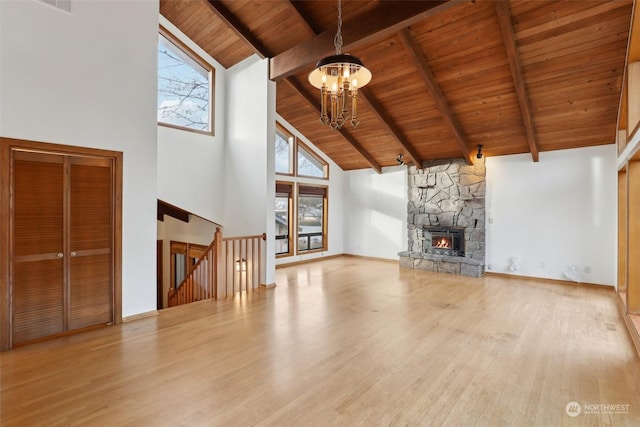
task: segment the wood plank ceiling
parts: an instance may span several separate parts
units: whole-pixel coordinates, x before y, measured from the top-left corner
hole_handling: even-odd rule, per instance
[[[539,152],[614,143],[633,0],[570,0],[438,1],[342,0],[344,51],[360,58],[373,74],[372,82],[360,91],[359,108],[360,127],[335,131],[319,123],[319,93],[306,80],[316,61],[334,52],[333,40],[337,23],[337,2],[322,0],[160,0],[160,12],[227,69],[253,54],[270,58],[271,79],[277,82],[277,112],[345,170],[394,166],[399,153],[404,155],[405,162],[421,165],[423,161],[458,157],[473,163],[478,144],[486,157],[529,152],[533,161],[538,161]]]

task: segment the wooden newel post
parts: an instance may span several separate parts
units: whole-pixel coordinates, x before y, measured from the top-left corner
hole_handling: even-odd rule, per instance
[[[220,227],[217,227],[214,237],[215,243],[215,260],[212,262],[215,267],[215,291],[214,298],[217,299],[221,297],[226,296],[226,277],[225,260],[223,254],[223,236]],[[223,293],[221,288],[225,290]]]

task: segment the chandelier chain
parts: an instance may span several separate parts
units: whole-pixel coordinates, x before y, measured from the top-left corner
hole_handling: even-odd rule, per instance
[[[341,30],[342,24],[342,15],[341,0],[338,0],[338,19],[337,32],[334,38],[334,44],[336,52],[336,55],[340,55],[342,50],[343,42]]]

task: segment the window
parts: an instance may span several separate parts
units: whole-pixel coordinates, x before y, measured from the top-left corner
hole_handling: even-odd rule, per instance
[[[297,234],[297,253],[316,250],[327,250],[326,239],[327,187],[303,185],[298,185],[298,202],[297,207],[298,211]]]
[[[313,152],[302,144],[298,142],[297,149],[297,175],[302,176],[322,178],[327,178],[328,174],[328,165]]]
[[[173,37],[165,30],[161,28],[159,36],[158,49],[158,84],[157,117],[158,123],[162,125],[210,134],[213,132],[212,115],[212,107],[213,68],[185,46]]]
[[[292,174],[292,157],[294,141],[294,136],[278,125],[276,126],[275,149],[276,160],[275,165],[276,173],[283,174]]]
[[[274,140],[275,148],[275,170],[278,175],[287,175],[286,181],[276,181],[275,214],[276,230],[275,234],[276,257],[282,257],[311,252],[327,250],[327,214],[328,186],[306,184],[311,178],[328,179],[328,164],[310,148],[302,143],[281,124],[276,123],[276,132]]]
[[[315,178],[328,179],[328,164],[318,155],[302,143],[290,132],[277,122],[276,124],[276,132],[274,140],[275,146],[275,170],[277,174],[281,174]]]
[[[292,247],[290,238],[291,234],[291,209],[292,203],[293,183],[288,183],[276,182],[275,214],[276,228],[276,255],[284,256],[292,254]]]

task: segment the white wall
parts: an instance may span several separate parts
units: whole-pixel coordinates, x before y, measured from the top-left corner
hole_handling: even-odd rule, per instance
[[[164,17],[160,15],[160,24],[203,59],[215,68],[214,102],[214,135],[212,136],[170,128],[158,125],[158,198],[211,221],[221,223],[224,218],[224,151],[226,110],[225,106],[226,90],[226,70],[210,56],[181,32]]]
[[[259,235],[266,232],[273,237],[275,192],[274,169],[274,160],[269,159],[275,155],[272,140],[275,133],[275,84],[268,79],[269,65],[267,58],[262,60],[255,55],[227,70],[227,142],[225,156],[225,197],[224,236]],[[273,262],[275,246],[269,245],[266,250],[266,258],[268,262],[261,273],[262,284],[272,284],[275,276],[275,266]]]
[[[540,153],[540,162],[532,163],[530,154],[486,158],[487,183],[486,202],[487,255],[486,260],[487,267],[490,271],[517,275],[567,280],[566,274],[571,266],[576,266],[577,280],[581,282],[609,285],[616,284],[617,228],[617,198],[616,147],[612,145]],[[513,271],[509,268],[511,257],[518,257],[517,269]]]
[[[347,195],[344,206],[345,224],[345,253],[364,256],[391,259],[395,260],[399,259],[398,252],[406,250],[407,238],[407,166],[384,167],[381,174],[377,174],[374,170],[370,169],[346,172],[345,186]]]
[[[276,114],[277,121],[324,160],[329,165],[329,180],[300,177],[293,177],[280,175],[276,177],[278,180],[315,185],[328,185],[328,216],[327,220],[328,232],[328,247],[327,251],[318,252],[275,259],[277,265],[318,258],[325,256],[344,254],[345,229],[344,225],[345,179],[345,172],[280,115]],[[272,220],[275,234],[275,215]],[[297,214],[293,213],[295,227]],[[270,206],[275,206],[275,198]],[[275,180],[273,186],[275,191]]]
[[[224,233],[228,236],[261,234],[265,231],[266,213],[263,207],[267,205],[266,199],[268,127],[266,110],[267,106],[267,83],[268,61],[253,56],[228,70],[227,105],[228,110],[226,155],[225,159],[226,187]]]
[[[156,185],[156,113],[154,103],[156,98],[158,2],[146,1],[130,2],[108,1],[73,1],[71,15],[37,1],[12,1],[2,0],[0,7],[0,135],[7,137],[119,151],[124,152],[123,181],[123,240],[122,289],[123,317],[155,310]]]

